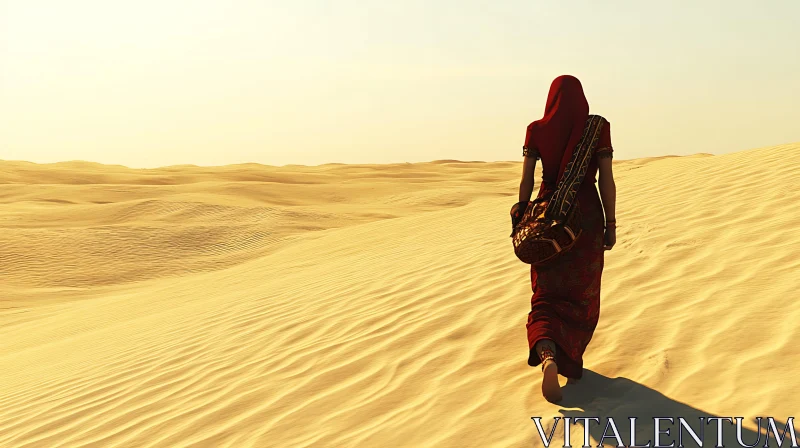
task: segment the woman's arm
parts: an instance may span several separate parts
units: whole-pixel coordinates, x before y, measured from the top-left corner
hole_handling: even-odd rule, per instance
[[[616,189],[612,167],[612,157],[601,157],[598,161],[599,172],[598,187],[605,215],[606,221],[615,221]]]
[[[535,175],[536,157],[525,156],[523,162],[523,168],[522,179],[520,183],[519,196],[519,202],[529,202],[533,192]]]
[[[613,176],[612,165],[612,157],[602,157],[598,159],[599,169],[599,173],[598,186],[606,220],[606,226],[604,234],[604,250],[611,250],[616,243],[616,220],[615,216],[616,196],[616,188]]]
[[[511,236],[513,236],[516,228],[519,223],[529,204],[530,197],[531,197],[534,185],[534,173],[537,158],[524,155],[522,179],[520,183],[519,194],[519,202],[514,205],[511,210],[512,230]]]

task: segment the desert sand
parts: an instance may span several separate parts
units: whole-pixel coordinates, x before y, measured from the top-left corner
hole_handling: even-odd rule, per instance
[[[0,160],[0,447],[541,447],[532,417],[579,416],[625,419],[631,416],[744,417],[751,437],[755,417],[800,418],[800,188],[800,143],[731,153],[614,161],[618,193],[618,244],[606,255],[600,323],[586,354],[584,380],[564,388],[564,401],[554,405],[541,399],[541,370],[527,366],[525,324],[530,298],[529,267],[514,258],[508,212],[516,200],[522,162],[437,162],[378,165],[269,166],[248,164],[219,167],[175,166],[153,170],[83,162],[44,164]],[[575,424],[571,435],[579,447],[584,427]],[[590,427],[593,440],[601,438],[602,428]]]

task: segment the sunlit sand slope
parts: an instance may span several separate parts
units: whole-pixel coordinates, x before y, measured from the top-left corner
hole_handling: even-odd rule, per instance
[[[508,210],[516,200],[521,164],[452,162],[386,165],[172,167],[147,171],[80,162],[45,165],[0,161],[0,427],[0,447],[541,447],[531,416],[613,417],[625,425],[629,416],[746,417],[746,437],[754,436],[754,416],[800,417],[800,346],[800,274],[800,143],[717,156],[701,155],[615,162],[618,192],[618,245],[606,255],[600,324],[586,354],[584,380],[564,388],[564,402],[554,406],[540,398],[540,370],[528,367],[524,324],[531,294],[528,267],[513,257]],[[580,445],[583,426],[572,427],[573,444]],[[591,425],[590,434],[597,442],[603,430]],[[726,441],[736,437],[726,428]]]

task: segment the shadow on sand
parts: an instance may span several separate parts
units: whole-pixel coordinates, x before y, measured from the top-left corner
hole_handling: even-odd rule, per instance
[[[650,388],[625,378],[610,378],[585,369],[583,379],[577,384],[564,387],[564,399],[558,404],[564,408],[574,408],[559,410],[563,417],[578,418],[599,418],[599,423],[591,421],[589,425],[590,445],[595,448],[603,441],[605,447],[616,447],[617,443],[610,428],[606,434],[611,437],[602,438],[609,418],[613,419],[625,447],[632,443],[630,432],[630,417],[636,417],[635,445],[657,448],[654,432],[655,428],[654,417],[672,417],[674,422],[662,421],[660,428],[663,434],[659,441],[664,447],[740,447],[744,446],[759,447],[796,447],[790,435],[791,429],[784,431],[787,416],[716,416],[669,398]],[[742,427],[742,444],[738,442],[736,425],[726,421],[707,420],[715,417],[743,418],[742,425],[757,426],[756,417],[762,417],[760,434],[753,430]],[[572,447],[583,447],[585,426],[582,421],[570,423],[581,436],[570,441]],[[558,423],[550,448],[564,446],[563,419]],[[694,430],[702,444],[698,444],[685,429],[679,441],[679,416]],[[783,437],[782,445],[777,443],[773,432],[769,430],[769,442],[767,446],[767,417],[773,417],[779,436]],[[550,417],[541,422],[548,435],[553,421]],[[722,424],[722,445],[717,444],[718,422]],[[538,431],[534,430],[536,440],[540,444]],[[704,418],[701,430],[700,418]],[[664,434],[668,428],[670,434]],[[800,433],[795,429],[799,439]]]

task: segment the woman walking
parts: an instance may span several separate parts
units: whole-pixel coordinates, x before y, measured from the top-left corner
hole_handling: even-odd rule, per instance
[[[535,367],[541,364],[543,373],[542,392],[547,401],[556,402],[562,399],[558,373],[568,378],[568,383],[573,383],[582,377],[583,355],[597,325],[599,316],[600,290],[604,259],[604,250],[610,250],[616,242],[615,222],[615,207],[616,193],[612,170],[612,148],[608,122],[603,128],[593,156],[577,194],[582,220],[582,235],[571,249],[544,266],[531,266],[531,283],[533,295],[526,325],[529,348],[528,364]],[[523,151],[524,161],[519,193],[519,203],[512,215],[515,226],[530,201],[534,185],[534,170],[538,159],[542,164],[542,179],[537,198],[552,194],[565,167],[564,154],[576,146],[580,139],[589,115],[589,107],[580,82],[577,78],[565,75],[555,79],[550,88],[543,118],[528,125]],[[599,168],[599,181],[595,179]],[[600,195],[595,186],[597,181]]]

